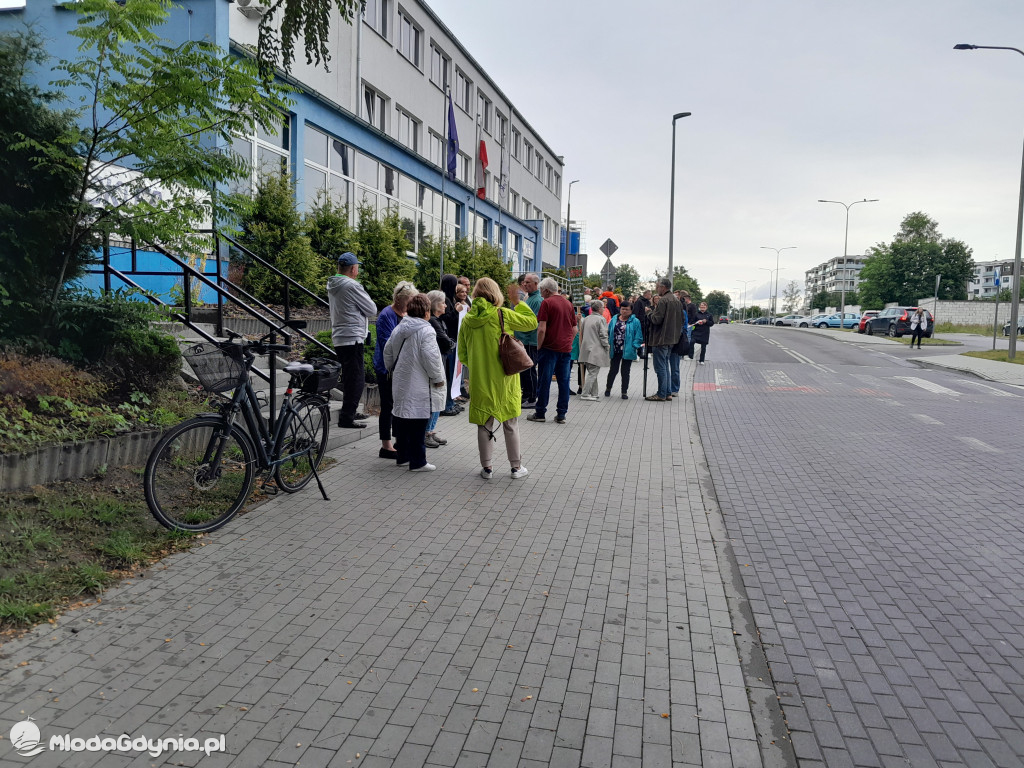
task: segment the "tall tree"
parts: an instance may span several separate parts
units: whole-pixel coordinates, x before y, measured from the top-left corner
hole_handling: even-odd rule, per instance
[[[702,299],[703,294],[697,280],[690,275],[685,267],[681,265],[675,265],[673,268],[673,290],[685,290],[690,294],[693,301],[698,302]],[[655,270],[655,279],[660,278],[665,273]]]
[[[783,298],[782,306],[785,313],[791,313],[795,311],[802,299],[803,290],[796,280],[791,280],[783,290],[782,298]]]
[[[640,276],[636,269],[630,264],[624,264],[616,269],[615,284],[616,291],[626,297],[628,297],[638,291],[640,284]]]
[[[371,206],[363,206],[359,209],[358,248],[355,252],[361,261],[360,281],[380,309],[392,302],[394,286],[400,281],[414,279],[415,265],[405,254],[410,246],[401,227],[397,213],[392,213],[380,218]]]
[[[731,300],[730,296],[722,290],[716,290],[711,292],[702,300],[707,302],[708,306],[708,311],[716,318],[722,316],[727,315],[730,306]]]
[[[288,104],[284,88],[261,76],[255,62],[228,54],[210,40],[190,41],[175,45],[161,38],[155,30],[168,19],[171,0],[81,0],[71,5],[79,15],[79,24],[69,34],[78,40],[79,57],[59,62],[55,86],[80,97],[81,119],[61,141],[33,146],[41,162],[73,165],[76,175],[75,210],[69,217],[52,223],[65,232],[49,287],[53,302],[59,296],[83,242],[101,232],[160,243],[189,253],[204,250],[209,241],[195,232],[205,223],[227,219],[241,200],[235,196],[210,192],[219,186],[249,175],[248,163],[229,151],[211,151],[216,142],[229,147],[233,135],[252,133],[256,124],[273,125]]]
[[[942,237],[938,230],[938,223],[922,212],[914,212],[906,216],[891,243],[881,243],[873,248],[860,273],[860,302],[867,306],[879,307],[889,302],[912,305],[922,298],[934,295],[936,276],[942,277],[938,294],[940,299],[961,300],[966,299],[966,285],[973,272],[972,250],[961,241]]]
[[[336,8],[345,22],[351,23],[354,14],[360,11],[363,0],[272,0],[259,25],[258,56],[265,66],[271,67],[280,63],[287,72],[295,58],[295,47],[301,38],[305,52],[307,63],[327,66],[330,60],[329,39],[332,12]]]

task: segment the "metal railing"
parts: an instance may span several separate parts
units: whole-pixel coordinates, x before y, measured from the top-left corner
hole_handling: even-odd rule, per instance
[[[145,249],[160,254],[171,262],[177,269],[170,271],[138,270],[138,245],[133,239],[130,244],[131,266],[127,273],[112,266],[109,238],[105,241],[102,251],[101,269],[104,293],[112,292],[112,277],[135,289],[150,302],[166,310],[168,316],[181,323],[202,338],[212,342],[218,340],[203,329],[193,318],[194,311],[193,290],[197,285],[213,290],[217,296],[216,337],[224,337],[224,308],[229,304],[236,306],[272,331],[291,319],[291,295],[294,290],[312,298],[321,305],[329,308],[328,303],[277,268],[244,247],[231,237],[215,231],[207,230],[202,234],[212,234],[214,241],[214,256],[217,266],[216,274],[212,276],[201,271],[159,245],[144,243]],[[282,285],[283,315],[267,305],[226,277],[219,255],[222,239],[280,279]],[[142,287],[132,278],[141,276],[181,277],[183,312],[179,312],[155,293]],[[254,368],[252,372],[269,384],[269,411],[272,429],[276,411],[278,365],[276,356],[272,352],[268,357],[268,374]],[[291,333],[296,334],[317,347],[329,356],[334,357],[334,349],[302,330],[293,328],[290,333],[281,332],[287,343],[291,343]],[[275,343],[276,334],[271,334],[270,342]]]

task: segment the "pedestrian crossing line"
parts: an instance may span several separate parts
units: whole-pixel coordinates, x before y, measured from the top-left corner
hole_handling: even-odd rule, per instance
[[[961,393],[930,381],[916,377],[893,377],[936,394],[941,394],[955,397],[959,397]]]
[[[940,421],[926,414],[912,414],[913,418],[925,424],[939,426],[943,426],[943,422]]]
[[[770,388],[779,388],[794,387],[795,383],[785,372],[776,370],[761,370],[760,373]]]
[[[863,387],[854,389],[858,394],[867,396],[883,398],[892,398],[891,394],[884,391]]]
[[[956,439],[979,451],[987,453],[1001,453],[1002,451],[990,445],[979,439],[960,435],[955,435]]]
[[[966,383],[988,390],[992,395],[1002,397],[1018,398],[1021,396],[980,382],[970,381],[966,381]]]
[[[734,389],[735,387],[732,380],[727,373],[716,367],[715,372],[715,385],[716,391],[721,391],[724,389]]]
[[[813,394],[826,394],[826,390],[809,386],[792,386],[790,387],[770,387],[767,391],[778,392],[799,392]]]

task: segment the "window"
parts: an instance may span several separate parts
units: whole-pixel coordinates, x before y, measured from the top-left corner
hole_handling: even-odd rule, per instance
[[[364,86],[364,92],[365,118],[369,123],[383,132],[386,132],[386,99],[372,88],[368,86]]]
[[[420,68],[421,60],[421,44],[422,32],[403,11],[399,11],[398,18],[398,28],[399,34],[398,49],[401,54],[416,66]]]
[[[507,140],[507,131],[508,123],[507,118],[496,111],[495,114],[495,135],[498,145],[504,147]]]
[[[533,147],[529,141],[525,141],[525,156],[524,161],[527,170],[531,172],[534,170],[534,161],[535,157]]]
[[[456,175],[456,179],[466,184],[471,184],[472,174],[472,162],[469,156],[459,151],[457,162]]]
[[[415,152],[420,152],[421,123],[401,108],[402,107],[396,107],[397,127],[397,138],[399,142]]]
[[[471,100],[471,90],[472,82],[456,67],[455,92],[455,103],[468,114],[470,113]]]
[[[304,135],[304,149],[305,171],[304,184],[307,206],[312,208],[326,197],[337,205],[346,205],[350,204],[353,151],[351,147],[321,131],[307,124]]]
[[[270,126],[257,125],[255,135],[243,137],[234,137],[232,143],[232,151],[249,164],[253,172],[252,177],[233,187],[233,191],[251,194],[255,189],[255,181],[275,173],[284,175],[288,173],[290,149],[290,130],[289,117],[284,114]]]
[[[445,147],[445,143],[443,137],[430,131],[429,136],[429,158],[432,163],[443,168],[446,162]]]
[[[481,120],[483,129],[486,133],[491,133],[491,103],[478,88],[478,116]]]
[[[522,138],[519,130],[513,127],[511,133],[512,137],[511,148],[511,155],[514,159],[519,160],[521,156],[521,144]]]
[[[510,189],[509,194],[509,205],[508,207],[512,214],[518,216],[521,210],[520,205],[520,197],[518,193]]]
[[[554,175],[554,187],[555,185],[554,194],[560,198],[561,192],[561,176],[556,172]]]
[[[554,187],[553,178],[553,168],[549,163],[545,163],[546,168],[545,169],[546,178],[545,183],[548,189],[552,191]]]
[[[387,39],[389,39],[390,25],[391,0],[366,0],[364,8],[364,15],[367,25],[372,28]]]
[[[522,219],[531,219],[532,207],[530,201],[523,197],[522,202],[523,206]]]
[[[535,152],[536,169],[535,167],[537,179],[541,181],[542,175],[542,171],[543,157],[540,151]]]
[[[451,60],[440,50],[432,43],[431,48],[431,81],[443,90],[450,84],[451,64]]]

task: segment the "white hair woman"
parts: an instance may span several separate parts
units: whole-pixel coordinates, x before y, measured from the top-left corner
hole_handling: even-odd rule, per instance
[[[430,303],[430,313],[429,322],[434,330],[438,347],[443,360],[454,349],[455,343],[447,334],[441,318],[445,311],[447,298],[445,293],[440,290],[432,290],[425,295]],[[436,427],[441,410],[436,411],[432,412],[426,429],[425,444],[427,448],[437,448],[447,443],[446,439],[441,438],[436,431]],[[461,284],[457,289],[462,288]]]
[[[602,313],[605,303],[601,300],[591,301],[591,313],[580,322],[580,342],[579,363],[585,366],[586,373],[580,399],[596,401],[599,382],[599,372],[601,367],[609,363],[609,343],[606,322]]]
[[[529,473],[521,463],[518,422],[521,411],[521,388],[518,374],[505,375],[499,356],[498,349],[503,324],[505,333],[534,330],[539,322],[526,303],[519,300],[519,287],[514,283],[509,286],[507,292],[512,309],[503,308],[504,299],[495,280],[485,277],[477,280],[473,293],[473,301],[457,339],[458,359],[474,371],[470,382],[469,421],[478,425],[478,444],[482,477],[486,480],[492,479],[493,444],[499,423],[502,427],[512,479],[521,479]]]
[[[392,428],[393,390],[383,358],[383,350],[393,331],[406,314],[406,308],[409,300],[419,292],[410,281],[400,281],[395,287],[393,293],[393,303],[380,312],[376,321],[376,345],[373,357],[373,364],[377,377],[380,400],[379,435],[381,442],[379,457],[387,459],[397,459],[398,453],[392,442]]]

